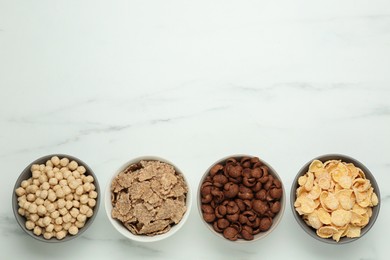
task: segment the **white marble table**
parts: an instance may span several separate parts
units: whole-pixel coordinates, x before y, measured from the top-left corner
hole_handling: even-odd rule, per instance
[[[0,0],[0,121],[0,162],[1,168],[0,245],[1,259],[299,259],[388,259],[390,175],[390,2],[386,0],[269,1],[15,1]],[[382,200],[380,215],[375,225],[367,235],[353,243],[341,246],[323,244],[309,237],[297,224],[288,205],[281,223],[273,233],[263,240],[245,245],[233,245],[213,236],[203,225],[194,202],[190,217],[183,229],[167,240],[149,244],[130,242],[115,231],[108,221],[102,204],[93,226],[79,238],[63,244],[45,244],[30,238],[18,227],[12,213],[10,201],[14,182],[26,165],[40,156],[53,153],[64,153],[79,157],[95,170],[103,190],[114,171],[129,159],[143,155],[156,155],[173,161],[185,172],[195,193],[201,176],[211,163],[224,156],[240,153],[257,155],[272,165],[282,178],[288,193],[295,175],[302,165],[317,155],[336,152],[349,155],[361,161],[374,173],[381,188]]]

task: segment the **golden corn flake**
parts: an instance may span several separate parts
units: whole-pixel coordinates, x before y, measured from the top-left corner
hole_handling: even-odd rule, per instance
[[[323,163],[319,160],[315,160],[310,164],[308,172],[304,175],[298,178],[298,187],[296,191],[297,198],[294,203],[295,210],[301,215],[306,224],[314,228],[318,236],[322,238],[331,238],[337,242],[343,237],[359,237],[361,233],[361,229],[367,225],[372,214],[372,207],[378,205],[379,200],[370,182],[365,176],[364,172],[360,168],[356,167],[351,163],[346,163],[339,160],[330,160]]]
[[[111,213],[113,218],[120,220],[127,229],[134,234],[152,236],[168,232],[173,225],[179,223],[187,209],[186,204],[186,196],[188,189],[183,177],[176,172],[173,166],[163,162],[157,161],[142,161],[136,164],[133,164],[117,175],[111,184],[111,195],[113,208]]]
[[[317,229],[317,235],[322,238],[329,238],[333,236],[334,234],[338,232],[338,229],[332,226],[322,226],[321,228]]]

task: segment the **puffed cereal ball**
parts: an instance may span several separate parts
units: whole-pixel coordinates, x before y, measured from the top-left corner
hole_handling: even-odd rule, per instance
[[[56,233],[56,238],[60,240],[64,238],[66,235],[66,231],[62,230]],[[61,227],[62,229],[62,226]]]
[[[42,228],[38,226],[35,226],[33,232],[35,235],[40,236],[42,233]]]
[[[69,228],[68,232],[72,235],[76,235],[77,234],[79,230],[78,227],[77,227],[73,225]]]
[[[78,166],[78,163],[75,161],[71,161],[68,166],[68,168],[72,171],[76,170]]]
[[[58,166],[60,164],[60,160],[58,156],[53,156],[51,159],[51,161],[54,166]]]
[[[67,158],[62,158],[60,161],[60,165],[63,167],[67,166],[69,162],[69,159]]]
[[[33,230],[35,226],[35,223],[33,221],[29,220],[27,222],[26,220],[25,227],[29,230]]]
[[[53,237],[53,233],[51,232],[45,232],[43,235],[45,239],[49,240],[50,239]]]

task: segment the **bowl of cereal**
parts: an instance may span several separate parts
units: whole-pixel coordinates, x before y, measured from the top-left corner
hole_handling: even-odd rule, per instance
[[[13,212],[18,224],[27,234],[36,239],[45,242],[54,243],[68,241],[80,235],[88,229],[93,222],[99,208],[100,196],[100,190],[97,178],[89,166],[79,159],[70,155],[58,154],[54,154],[41,157],[28,165],[19,176],[14,187],[12,199]]]
[[[378,185],[373,175],[366,166],[357,160],[345,155],[337,154],[327,154],[315,158],[304,165],[297,174],[292,184],[290,198],[290,202],[294,217],[303,230],[312,237],[320,241],[331,244],[343,244],[355,241],[367,233],[374,224],[379,213],[380,205],[380,193]]]
[[[192,203],[190,187],[182,171],[176,166],[168,160],[154,156],[143,156],[131,160],[126,163],[115,172],[112,177],[106,188],[105,195],[105,209],[110,222],[117,231],[125,237],[138,242],[152,242],[161,240],[171,236],[179,230],[184,224],[188,218]]]
[[[229,241],[242,242],[255,241],[265,237],[271,233],[280,222],[284,212],[285,204],[285,193],[283,184],[281,179],[273,168],[264,161],[256,157],[245,155],[234,155],[219,160],[210,166],[206,171],[200,181],[197,197],[198,209],[200,216],[207,227],[212,233],[225,240]]]

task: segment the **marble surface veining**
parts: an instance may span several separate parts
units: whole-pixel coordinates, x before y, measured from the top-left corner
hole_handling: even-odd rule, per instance
[[[0,163],[1,167],[0,246],[2,259],[273,259],[356,259],[367,260],[388,259],[390,177],[390,2],[386,0],[317,1],[313,0],[201,1],[16,1],[0,0]],[[157,155],[175,163],[185,172],[194,193],[203,173],[213,162],[228,155],[242,153],[259,156],[273,166],[281,176],[288,194],[294,177],[302,165],[318,155],[329,153],[342,153],[357,158],[373,172],[379,184],[382,198],[380,214],[374,226],[367,235],[353,243],[340,246],[323,244],[311,238],[298,227],[288,204],[281,223],[273,233],[263,240],[243,245],[229,243],[213,236],[203,225],[194,202],[187,224],[175,235],[161,242],[142,244],[125,240],[109,223],[102,204],[94,224],[79,238],[63,244],[45,244],[28,237],[16,224],[11,207],[11,196],[16,179],[27,164],[39,157],[50,153],[64,153],[79,157],[95,170],[103,191],[114,171],[129,159],[143,155]]]

